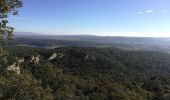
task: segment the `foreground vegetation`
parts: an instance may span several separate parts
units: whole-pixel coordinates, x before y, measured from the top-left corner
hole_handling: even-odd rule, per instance
[[[89,48],[69,47],[54,49],[46,49],[23,47],[11,47],[7,49],[8,55],[0,61],[0,99],[5,100],[55,100],[110,100],[160,100],[169,99],[170,93],[170,55],[164,53],[144,51],[126,51],[114,48]],[[11,71],[7,70],[9,66],[18,61],[18,59],[24,59],[24,62],[18,64],[20,69],[20,73],[16,73],[16,70]],[[38,57],[35,61],[31,58],[35,58]]]

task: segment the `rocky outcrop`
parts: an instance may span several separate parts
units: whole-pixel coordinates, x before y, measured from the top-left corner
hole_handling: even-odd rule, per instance
[[[62,53],[53,53],[52,56],[51,56],[47,59],[48,61],[58,58],[60,59],[64,57],[64,54]]]
[[[20,69],[19,65],[16,64],[18,63],[14,63],[14,64],[8,67],[7,68],[8,71],[12,71],[16,73],[16,74],[20,74]]]
[[[21,70],[20,72],[20,64],[24,62],[25,60],[22,58],[18,59],[16,56],[15,60],[16,58],[16,62],[13,64],[7,67],[7,71],[12,71],[16,73],[16,74],[20,74]]]
[[[52,60],[56,58],[57,57],[57,53],[53,53],[52,56],[51,56],[46,60]]]
[[[58,56],[59,60],[60,59],[64,57],[64,54],[63,53],[59,53]]]
[[[37,57],[33,56],[31,56],[31,58],[30,62],[34,63],[35,64],[39,64],[40,59],[40,55],[35,56]]]
[[[91,55],[86,55],[84,59],[86,60],[91,59],[91,60],[95,60],[95,57]]]
[[[16,62],[9,66],[7,68],[8,71],[13,71],[17,73],[18,74],[20,74],[21,73],[20,68],[21,62],[22,64],[25,60],[24,58],[20,58],[19,60],[16,56],[15,60],[16,58]],[[39,64],[40,60],[40,55],[36,55],[38,56],[30,56],[29,60],[28,61],[31,63],[36,64],[34,65]],[[27,60],[26,58],[26,62]]]
[[[25,61],[22,57],[21,59],[18,59],[18,64],[20,64],[24,62]]]
[[[87,60],[89,57],[89,55],[85,55],[87,56],[83,59]]]

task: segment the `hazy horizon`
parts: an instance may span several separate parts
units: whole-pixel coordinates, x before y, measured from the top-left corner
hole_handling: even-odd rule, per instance
[[[19,11],[19,15],[14,17],[13,16],[9,18],[10,24],[15,27],[15,31],[20,32],[29,32],[45,34],[52,35],[88,35],[109,36],[121,36],[144,37],[170,37],[170,6],[169,7],[170,1],[168,0],[128,0],[128,2],[124,0],[110,0],[106,1],[102,0],[75,0],[71,1],[67,0],[35,0],[24,1],[23,7]]]
[[[61,33],[51,34],[44,33],[32,32],[14,32],[14,35],[23,35],[21,36],[28,35],[32,35],[30,36],[35,35],[50,36],[92,36],[107,37],[151,37],[155,38],[153,37],[158,38],[156,37],[160,38],[158,37],[162,38],[160,37],[165,38],[163,37],[167,38],[165,37],[170,38],[170,36],[162,36],[164,35],[160,36],[158,36],[154,35],[156,36],[148,35],[127,35],[125,34],[119,35],[120,34],[116,35],[113,34],[109,35],[105,34],[101,35],[95,34],[75,34],[77,33],[73,34],[65,34]]]

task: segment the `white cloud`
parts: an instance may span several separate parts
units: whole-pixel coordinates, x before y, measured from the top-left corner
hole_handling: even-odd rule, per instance
[[[138,14],[142,14],[149,13],[154,13],[156,11],[152,10],[147,10],[143,11],[139,11]]]
[[[146,10],[145,13],[152,13],[156,11],[153,10]]]
[[[154,10],[146,10],[144,11],[139,11],[138,14],[151,13],[157,12]],[[156,13],[168,13],[170,11],[166,10],[160,10],[160,11]]]

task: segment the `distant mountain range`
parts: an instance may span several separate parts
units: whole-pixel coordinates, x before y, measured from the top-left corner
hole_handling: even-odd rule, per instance
[[[43,35],[38,33],[24,32],[15,32],[14,37],[14,41],[10,43],[12,44],[10,45],[17,45],[39,47],[52,48],[70,46],[89,47],[115,47],[127,50],[143,50],[156,51],[170,53],[170,38],[166,37],[165,38],[147,37],[123,37],[105,36],[86,35]]]
[[[14,32],[14,35],[23,35],[21,36],[28,35],[42,35],[40,33],[28,32]]]

